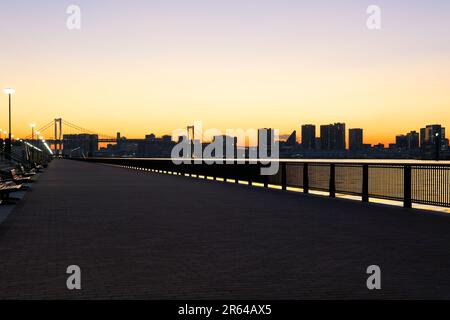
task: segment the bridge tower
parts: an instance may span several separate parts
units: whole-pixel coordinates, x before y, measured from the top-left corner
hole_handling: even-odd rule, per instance
[[[195,134],[195,126],[193,125],[191,126],[187,126],[187,135],[188,143],[190,140],[191,150],[191,157],[193,160],[194,156],[194,152]],[[191,132],[192,134],[192,139],[191,136]]]
[[[63,138],[62,131],[62,118],[60,118],[54,120],[54,146],[55,156],[57,157],[61,157],[62,155],[62,150],[63,146],[62,139]]]

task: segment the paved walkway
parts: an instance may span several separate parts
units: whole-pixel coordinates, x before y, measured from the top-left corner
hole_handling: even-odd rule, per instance
[[[54,162],[0,227],[0,298],[137,298],[160,299],[164,298],[257,299],[364,298],[450,298],[450,218],[435,214],[343,200],[336,200],[280,191],[174,176],[160,175],[101,165],[61,160]],[[374,264],[382,267],[382,291],[369,292],[366,287],[366,267]],[[66,290],[66,267],[78,264],[82,270],[82,291],[74,292]]]

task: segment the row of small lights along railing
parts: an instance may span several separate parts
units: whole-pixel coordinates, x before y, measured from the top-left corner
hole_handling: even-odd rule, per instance
[[[280,161],[280,173],[274,180],[267,176],[261,176],[259,172],[261,167],[257,165],[213,166],[182,166],[175,171],[175,165],[169,165],[165,160],[142,160],[136,159],[136,165],[132,165],[132,159],[88,159],[87,161],[113,165],[119,167],[156,173],[173,175],[248,185],[269,188],[324,195],[332,197],[340,196],[351,197],[360,197],[363,202],[374,200],[392,201],[401,202],[405,208],[411,208],[413,204],[446,207],[450,206],[449,186],[445,186],[445,178],[450,172],[450,165],[441,165],[415,166],[416,173],[422,169],[431,175],[436,175],[426,182],[427,191],[417,197],[417,181],[413,183],[412,170],[412,164],[401,164],[385,165],[362,163],[341,164],[331,163],[314,164],[310,163],[293,163]],[[383,174],[399,174],[398,189],[390,195],[392,185],[387,185],[388,189],[385,194],[378,194],[374,191],[369,191],[369,168],[386,170]],[[357,192],[348,192],[341,189],[337,182],[337,169],[349,165],[357,166],[361,172],[360,180]],[[302,170],[303,174],[301,182],[296,185],[287,182],[287,165],[303,165]],[[315,169],[322,164],[327,173],[326,178],[329,182],[322,181],[323,185],[319,188],[316,184],[317,173],[309,172],[308,167]],[[433,192],[442,188],[440,195],[432,195],[430,199],[421,199],[420,196],[429,197],[428,193]],[[413,197],[413,184],[416,189]],[[375,185],[382,188],[387,187],[383,185]],[[145,161],[141,166],[140,161]]]

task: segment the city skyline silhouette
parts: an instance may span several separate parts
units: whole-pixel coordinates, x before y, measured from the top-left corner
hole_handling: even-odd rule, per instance
[[[182,128],[195,120],[202,120],[210,129],[278,127],[282,134],[289,134],[303,123],[324,124],[344,121],[349,128],[364,128],[367,144],[392,143],[395,135],[419,129],[422,125],[439,123],[445,126],[450,118],[448,89],[450,82],[448,55],[450,50],[442,41],[448,34],[450,23],[446,17],[450,4],[444,1],[434,1],[435,6],[427,6],[421,1],[397,2],[379,1],[378,5],[384,10],[382,30],[369,30],[366,26],[366,5],[355,0],[340,5],[332,1],[301,3],[294,1],[230,1],[224,2],[192,1],[188,4],[178,1],[131,1],[127,7],[120,1],[110,1],[106,7],[99,1],[78,1],[81,12],[81,30],[67,30],[67,4],[46,0],[38,3],[33,1],[9,2],[2,5],[0,27],[5,30],[0,87],[16,87],[13,115],[16,137],[29,135],[29,123],[43,124],[55,117],[62,117],[112,135],[119,130],[127,137],[137,138],[152,132],[158,135],[169,134],[175,128]],[[6,99],[1,99],[0,110],[5,115]],[[7,126],[4,115],[0,120],[0,129]]]

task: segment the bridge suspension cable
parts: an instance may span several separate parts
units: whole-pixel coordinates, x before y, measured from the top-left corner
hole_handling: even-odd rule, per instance
[[[63,123],[64,125],[69,127],[80,132],[81,133],[93,134],[97,135],[102,138],[114,140],[115,138],[111,136],[95,132],[79,126],[68,121],[64,120],[63,119]]]
[[[52,121],[48,123],[37,130],[35,131],[38,132],[43,133],[47,130],[53,126],[54,122],[55,121]],[[32,134],[28,135],[23,139],[28,140],[32,139],[32,135],[30,135]]]
[[[115,141],[116,139],[117,138],[106,134],[98,133],[88,129],[84,128],[69,121],[61,119],[56,119],[59,121],[63,120],[62,121],[62,123],[65,128],[69,128],[76,132],[80,134],[83,133],[87,134],[98,135],[98,136],[100,140]],[[52,129],[55,123],[55,120],[53,120],[43,125],[45,126],[40,127],[36,132],[40,132],[42,136],[47,130]],[[31,134],[25,137],[24,140],[30,140],[33,138]],[[61,138],[59,137],[54,137],[54,139],[46,139],[49,140],[57,140]],[[50,136],[53,137],[53,131]],[[61,132],[61,137],[63,136]]]

